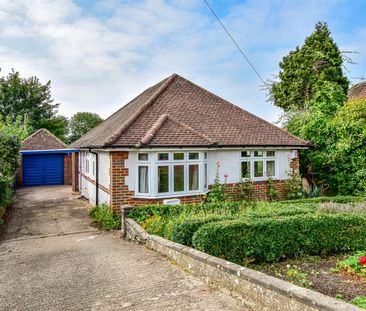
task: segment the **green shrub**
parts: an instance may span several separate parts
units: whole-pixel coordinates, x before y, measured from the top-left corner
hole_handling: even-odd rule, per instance
[[[259,219],[250,222],[244,219],[211,223],[204,225],[193,235],[193,247],[215,256],[241,264],[248,258],[260,262],[280,261],[286,258],[293,258],[303,254],[310,255],[317,255],[327,253],[335,253],[345,251],[352,251],[366,248],[365,234],[366,230],[366,217],[362,215],[340,214],[307,214],[281,218]]]
[[[199,228],[205,224],[213,222],[226,220],[233,219],[229,217],[225,217],[217,215],[212,215],[207,217],[201,218],[197,218],[187,219],[180,223],[175,224],[172,229],[171,238],[172,241],[192,247],[192,238],[194,234]]]
[[[365,257],[366,255],[366,251],[359,251],[347,257],[347,258],[343,260],[338,262],[335,270],[339,270],[337,271],[343,270],[349,273],[355,273],[360,275],[361,276],[366,277],[366,266],[365,266],[360,263],[360,257]]]
[[[107,230],[113,230],[120,229],[121,227],[121,217],[115,214],[111,208],[106,204],[101,204],[103,205],[96,206],[92,208],[89,212],[89,214],[99,225],[102,229]]]
[[[282,204],[287,204],[308,203],[323,203],[327,202],[342,203],[352,203],[365,201],[366,199],[365,197],[347,196],[338,196],[328,197],[322,196],[324,197],[319,197],[302,199],[283,201],[279,202]]]
[[[356,297],[350,301],[348,302],[350,303],[361,308],[366,309],[366,296],[358,296]]]
[[[0,176],[0,209],[5,209],[11,205],[13,201],[13,197],[14,191],[13,187],[14,181],[14,177],[12,178]]]
[[[293,170],[288,174],[288,178],[286,181],[286,187],[287,199],[291,200],[304,198],[305,196],[305,191],[302,184],[302,180],[300,174]]]
[[[296,207],[290,206],[292,207],[288,207],[270,211],[266,212],[260,212],[252,211],[254,212],[249,212],[243,215],[244,217],[255,218],[261,218],[282,217],[286,217],[298,215],[302,215],[314,213],[316,212],[317,208],[313,206],[309,207]]]
[[[129,213],[129,217],[133,219],[137,222],[141,224],[151,217],[155,215],[161,216],[163,218],[171,218],[176,217],[180,215],[185,215],[187,216],[197,214],[213,214],[211,213],[226,215],[233,215],[239,212],[239,210],[245,208],[245,205],[241,202],[224,202],[222,203],[191,204],[173,205],[164,205],[160,204],[154,205],[148,205],[140,207],[134,209]]]

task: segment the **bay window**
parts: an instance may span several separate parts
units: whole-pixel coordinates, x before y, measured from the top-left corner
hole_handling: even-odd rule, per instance
[[[168,193],[169,191],[169,166],[158,166],[158,193]]]
[[[189,191],[195,191],[199,190],[199,165],[197,164],[192,164],[194,165],[189,165]]]
[[[198,151],[174,151],[172,152],[142,152],[137,154],[136,164],[137,168],[136,192],[137,196],[161,197],[187,194],[187,195],[200,193],[208,189],[207,170],[207,153]]]
[[[208,189],[207,172],[207,153],[196,151],[175,151],[173,152],[142,152],[137,154],[137,169],[136,192],[137,196],[164,197],[168,196],[198,194]]]
[[[250,178],[254,180],[264,180],[268,178],[276,178],[276,150],[245,150],[240,152],[240,168],[241,178]]]
[[[184,192],[184,179],[185,174],[184,165],[174,165],[174,192]]]
[[[147,166],[138,166],[138,192],[141,193],[145,193],[145,194],[149,192],[149,174],[148,176],[149,171],[149,167]]]

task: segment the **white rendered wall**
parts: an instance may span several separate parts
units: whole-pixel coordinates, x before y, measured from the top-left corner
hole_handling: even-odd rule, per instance
[[[108,152],[98,152],[99,161],[98,174],[99,178],[98,183],[108,189],[109,189],[109,183],[110,179],[109,175],[110,161]],[[85,152],[81,152],[80,170],[82,174],[93,180],[95,183],[96,177],[95,175],[96,171],[96,162],[95,165],[94,175],[93,172],[93,161],[96,161],[96,156],[88,151],[83,151]],[[81,179],[81,194],[85,197],[89,199],[90,204],[96,204],[96,188],[95,184],[89,181],[82,176]],[[99,188],[98,192],[98,196],[99,204],[105,203],[108,204],[110,203],[110,195],[101,189]],[[89,159],[89,172],[86,171],[85,162],[85,158]]]
[[[219,174],[221,184],[225,181],[224,175],[228,175],[226,182],[229,183],[237,183],[240,179],[241,169],[241,151],[250,149],[242,148],[244,149],[228,150],[207,150],[208,180],[208,184],[212,185],[214,181],[216,173],[216,161],[219,161],[220,165]],[[276,176],[272,179],[284,180],[288,178],[288,173],[290,170],[290,156],[291,150],[287,149],[269,149],[257,148],[250,151],[259,150],[275,150],[276,154],[274,158],[268,158],[268,160],[275,160]],[[137,174],[137,152],[130,150],[128,158],[125,162],[125,166],[129,171],[129,175],[125,177],[125,182],[130,191],[135,191]],[[152,166],[150,169],[155,169],[156,162],[154,162],[152,157],[150,162]],[[266,178],[256,178],[258,179],[251,178],[255,181],[266,180]],[[151,188],[155,188],[153,177],[151,180]],[[256,158],[259,160],[266,160],[266,158]],[[203,172],[201,169],[201,177],[203,176]],[[140,151],[144,153],[149,151]]]
[[[208,151],[208,182],[210,185],[213,184],[216,174],[216,161],[219,161],[220,165],[219,171],[220,181],[222,184],[224,181],[224,175],[227,175],[227,183],[234,183],[238,182],[240,178],[241,152],[243,150],[248,150],[246,149],[242,149],[238,150],[224,150]],[[288,178],[287,175],[290,170],[290,156],[291,150],[276,150],[276,155],[274,159],[276,163],[276,178],[274,179],[284,180]],[[264,150],[259,148],[255,150]],[[258,158],[259,161],[262,158]]]

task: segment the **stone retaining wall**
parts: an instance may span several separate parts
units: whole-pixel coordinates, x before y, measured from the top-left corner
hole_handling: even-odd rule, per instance
[[[362,311],[362,309],[311,290],[299,287],[287,282],[224,260],[218,258],[174,242],[170,241],[158,236],[150,235],[133,220],[126,217],[128,213],[122,211],[122,235],[128,239],[144,243],[147,247],[160,253],[174,261],[185,270],[205,278],[207,282],[215,287],[229,292],[234,296],[242,300],[243,304],[251,310],[276,311],[314,311],[318,310],[327,311]]]

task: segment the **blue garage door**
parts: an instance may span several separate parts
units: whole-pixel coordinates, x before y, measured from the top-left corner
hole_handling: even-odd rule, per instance
[[[64,182],[64,154],[40,154],[38,155],[23,155],[23,185],[26,186],[57,185],[62,185]]]

